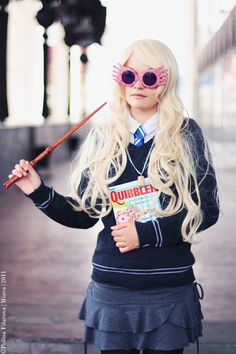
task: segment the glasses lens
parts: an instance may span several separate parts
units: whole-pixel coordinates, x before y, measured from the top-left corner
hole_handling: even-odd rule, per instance
[[[143,81],[145,85],[150,86],[151,86],[155,85],[157,81],[157,77],[155,73],[151,72],[146,72],[143,77]]]
[[[135,77],[134,73],[130,70],[127,70],[123,72],[121,77],[123,82],[126,84],[128,84],[128,85],[133,83],[135,81]]]

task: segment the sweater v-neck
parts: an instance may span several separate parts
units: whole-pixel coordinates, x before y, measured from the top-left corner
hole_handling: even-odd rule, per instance
[[[151,147],[151,145],[154,139],[154,137],[153,137],[141,146],[139,146],[139,147],[130,142],[127,148],[128,148],[129,152],[131,150],[133,151],[142,152]]]

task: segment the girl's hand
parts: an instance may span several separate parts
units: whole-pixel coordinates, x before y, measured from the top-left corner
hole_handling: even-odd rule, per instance
[[[22,177],[15,183],[25,194],[29,194],[31,193],[40,186],[41,182],[40,176],[38,174],[32,166],[28,161],[22,159],[18,162],[20,163],[15,165],[15,169],[13,169],[11,173],[8,177],[11,178],[14,176]]]
[[[111,234],[113,237],[117,247],[118,247],[121,253],[129,252],[130,251],[135,249],[139,247],[139,241],[137,231],[135,226],[135,222],[128,222],[119,224],[111,227],[112,231],[113,230]]]

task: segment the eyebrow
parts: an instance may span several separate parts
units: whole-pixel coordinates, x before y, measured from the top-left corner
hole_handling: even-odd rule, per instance
[[[131,68],[136,71],[144,72],[150,69],[152,69],[150,70],[154,69],[154,67],[150,67],[150,66],[146,68],[148,69],[142,70],[138,70],[135,68],[131,66],[123,65],[123,66],[127,68]]]

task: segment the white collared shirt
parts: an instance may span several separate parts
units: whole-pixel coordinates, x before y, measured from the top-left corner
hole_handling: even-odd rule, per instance
[[[153,115],[143,124],[141,125],[143,126],[146,133],[144,141],[144,143],[148,142],[156,133],[159,127],[159,112],[157,112]],[[130,142],[133,143],[134,143],[134,134],[137,129],[141,124],[134,119],[130,114],[128,120],[128,121],[130,129]]]

